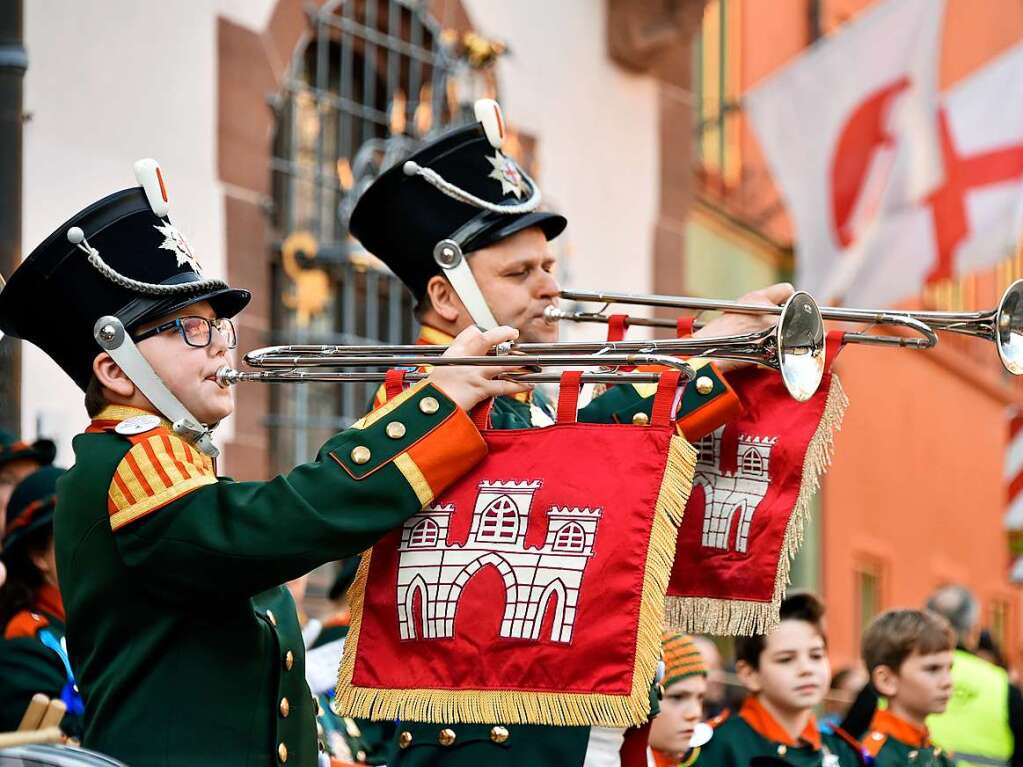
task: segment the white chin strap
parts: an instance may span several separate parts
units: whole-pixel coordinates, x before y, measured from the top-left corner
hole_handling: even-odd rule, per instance
[[[434,249],[434,258],[472,318],[473,322],[483,331],[496,328],[498,324],[483,296],[459,244],[455,240],[446,239],[438,242]]]
[[[118,318],[113,316],[103,316],[94,325],[94,336],[99,344],[111,357],[156,409],[172,422],[173,431],[209,457],[216,458],[220,451],[212,444],[211,429],[199,422],[170,391],[141,354]]]

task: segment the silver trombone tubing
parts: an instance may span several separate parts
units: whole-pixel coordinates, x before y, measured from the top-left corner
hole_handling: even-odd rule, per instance
[[[552,322],[563,320],[583,322],[605,322],[604,311],[612,304],[638,305],[699,311],[717,311],[752,315],[781,314],[784,305],[748,304],[726,300],[650,294],[636,294],[574,290],[562,290],[560,297],[569,300],[601,303],[605,306],[597,312],[564,312],[556,308],[545,311],[545,318]],[[847,333],[844,340],[848,343],[921,349],[932,349],[939,341],[932,327],[924,320],[918,319],[915,314],[880,310],[863,310],[829,307],[820,307],[822,319],[904,327],[922,336],[916,339],[899,336],[878,336],[867,333]],[[668,319],[629,318],[631,324],[673,328],[676,324]]]
[[[470,366],[509,366],[523,369],[504,373],[500,377],[529,383],[558,382],[561,378],[560,373],[541,373],[538,369],[544,367],[597,367],[600,371],[583,373],[583,381],[589,383],[655,382],[660,379],[657,373],[624,373],[614,369],[624,366],[656,366],[679,370],[687,380],[695,377],[695,372],[687,361],[669,355],[650,353],[571,354],[561,353],[446,357],[427,355],[411,356],[390,352],[376,355],[334,353],[324,356],[291,357],[289,365],[278,365],[276,361],[265,366],[286,368],[279,371],[242,372],[225,366],[217,371],[217,381],[223,387],[246,381],[272,383],[299,382],[372,382],[385,380],[386,371],[340,371],[308,372],[299,368],[375,367]],[[408,380],[420,380],[429,374],[410,371],[407,375]],[[364,347],[314,347],[334,350],[348,348],[361,351]]]
[[[528,366],[585,364],[578,355],[591,354],[595,365],[663,364],[659,362],[614,361],[615,356],[624,353],[653,356],[674,355],[698,356],[749,362],[779,370],[790,394],[798,401],[809,399],[819,386],[824,370],[824,329],[816,305],[808,294],[797,291],[782,308],[781,319],[775,328],[752,333],[725,337],[609,342],[570,342],[513,344],[500,350],[504,353],[513,352],[512,356],[499,355],[474,358],[492,360],[491,364]],[[468,358],[440,358],[448,347],[441,345],[341,346],[292,345],[268,347],[252,351],[244,357],[249,366],[265,369],[271,368],[379,366],[414,366],[437,364],[441,359],[459,360]],[[461,364],[456,361],[439,364]]]
[[[356,372],[310,372],[303,370],[293,370],[244,372],[225,367],[217,372],[217,380],[224,386],[245,382],[282,383],[307,382],[331,382],[335,383],[370,382],[384,382],[386,373],[362,371]],[[613,383],[617,384],[640,383],[657,383],[660,379],[660,374],[652,372],[584,372],[581,377],[582,383]],[[523,373],[505,373],[500,378],[528,383],[560,383],[561,373]],[[408,372],[405,377],[407,381],[414,382],[428,378],[429,372]]]
[[[936,344],[937,338],[925,323],[901,318],[898,322],[886,322],[881,324],[901,325],[923,335],[925,337],[880,336],[869,333],[847,333],[843,335],[842,344],[885,346],[919,349],[930,349]],[[574,312],[567,311],[551,306],[544,310],[544,319],[550,323],[565,321],[581,323],[590,323],[609,324],[609,316],[601,310],[597,312],[578,311]],[[657,318],[636,317],[629,315],[628,320],[629,326],[651,327],[675,329],[678,324],[673,320]],[[698,330],[705,326],[706,322],[696,320],[692,327]]]

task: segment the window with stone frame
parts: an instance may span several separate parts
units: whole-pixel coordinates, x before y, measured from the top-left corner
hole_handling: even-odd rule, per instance
[[[418,333],[413,298],[392,273],[349,235],[348,220],[360,195],[381,173],[421,145],[454,126],[473,120],[472,106],[476,98],[496,95],[494,74],[482,64],[470,62],[462,33],[442,28],[425,3],[418,0],[330,0],[307,10],[307,29],[293,53],[279,92],[268,97],[274,116],[269,213],[271,224],[271,327],[266,344],[406,344],[414,341]],[[308,383],[271,387],[268,423],[272,471],[279,472],[313,459],[322,443],[368,412],[377,384]],[[307,603],[323,600],[334,566],[328,564],[309,580]]]

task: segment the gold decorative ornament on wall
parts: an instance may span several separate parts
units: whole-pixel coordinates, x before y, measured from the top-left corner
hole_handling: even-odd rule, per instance
[[[295,322],[300,327],[307,327],[314,316],[321,314],[332,297],[328,274],[323,269],[303,267],[299,260],[301,254],[308,259],[314,259],[318,251],[318,243],[311,233],[304,231],[296,231],[289,235],[281,245],[282,268],[293,283],[292,291],[282,296],[284,305],[295,312]]]

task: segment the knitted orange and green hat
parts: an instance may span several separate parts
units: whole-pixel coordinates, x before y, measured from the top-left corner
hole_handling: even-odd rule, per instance
[[[677,633],[665,632],[662,635],[662,649],[665,666],[665,672],[662,683],[665,688],[682,679],[696,675],[707,676],[708,670],[704,659],[691,636]]]

